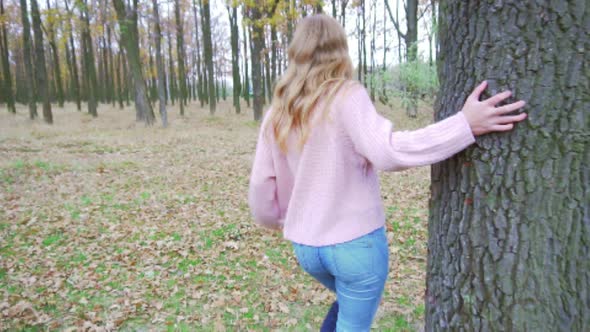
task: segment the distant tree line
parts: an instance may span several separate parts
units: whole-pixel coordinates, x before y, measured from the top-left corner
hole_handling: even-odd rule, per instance
[[[230,96],[236,113],[241,113],[241,101],[254,108],[254,119],[260,120],[264,105],[270,101],[274,82],[287,66],[287,47],[298,19],[319,12],[333,15],[344,26],[354,18],[357,44],[358,61],[357,65],[358,79],[370,89],[373,99],[380,89],[374,73],[387,71],[386,59],[397,55],[388,51],[397,45],[399,61],[414,61],[417,56],[417,23],[427,12],[436,20],[437,1],[404,1],[405,27],[399,17],[399,4],[393,9],[387,0],[382,3],[376,0],[332,0],[328,3],[317,0],[230,0],[211,3],[206,0],[153,0],[149,2],[134,0],[47,0],[39,6],[38,0],[0,0],[0,102],[5,103],[9,112],[16,112],[15,103],[28,104],[30,119],[38,117],[37,105],[41,104],[43,120],[52,124],[52,104],[62,107],[66,101],[75,103],[79,111],[85,108],[90,115],[98,116],[99,105],[106,104],[121,108],[134,104],[137,120],[150,125],[155,121],[154,106],[157,101],[163,126],[167,125],[166,105],[178,105],[182,116],[188,103],[192,101],[208,106],[211,114],[215,114],[217,102]],[[378,64],[376,40],[382,36],[383,62]],[[219,12],[219,8],[227,10],[227,17]],[[388,9],[379,16],[377,8]]]

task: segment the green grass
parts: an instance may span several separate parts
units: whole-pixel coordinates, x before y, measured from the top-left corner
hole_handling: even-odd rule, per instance
[[[61,233],[57,233],[50,235],[43,240],[43,242],[42,242],[44,246],[50,246],[54,244],[58,244],[62,240],[63,236]]]

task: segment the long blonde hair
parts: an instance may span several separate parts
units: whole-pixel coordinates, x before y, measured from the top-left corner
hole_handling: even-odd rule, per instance
[[[328,109],[335,95],[345,82],[352,78],[353,68],[348,52],[347,37],[345,31],[336,20],[329,16],[322,14],[318,14],[303,18],[298,24],[288,50],[289,63],[288,68],[275,87],[272,103],[272,112],[269,123],[272,127],[274,136],[282,152],[287,152],[287,139],[292,131],[299,132],[299,149],[305,144],[311,129],[310,119],[321,97],[325,98],[324,110]]]

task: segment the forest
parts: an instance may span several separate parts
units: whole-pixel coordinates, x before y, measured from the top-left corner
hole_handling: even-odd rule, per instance
[[[372,327],[379,331],[590,331],[590,134],[590,7],[587,0],[550,1],[375,0],[0,0],[0,330],[116,331],[121,330],[212,331],[316,331],[335,297],[299,267],[291,245],[281,235],[256,226],[248,206],[248,185],[262,117],[270,106],[274,85],[288,66],[287,48],[299,19],[319,12],[335,17],[346,30],[355,79],[365,86],[379,114],[392,121],[394,130],[415,130],[458,113],[474,87],[484,80],[488,83],[482,99],[510,89],[508,103],[524,99],[527,118],[510,131],[478,136],[473,145],[442,162],[401,172],[379,174],[389,248],[389,272],[382,300]]]
[[[62,108],[65,102],[75,103],[78,108],[98,117],[101,104],[121,108],[134,102],[137,119],[151,125],[156,119],[154,109],[157,101],[160,120],[163,126],[167,126],[166,105],[178,104],[182,116],[189,103],[196,102],[202,107],[206,104],[213,115],[220,99],[231,99],[235,112],[240,114],[243,104],[254,109],[254,119],[258,120],[272,96],[273,84],[287,66],[286,51],[297,19],[314,13],[325,12],[335,16],[356,40],[355,46],[357,78],[371,90],[372,98],[387,102],[394,94],[403,96],[408,102],[408,111],[414,116],[417,101],[421,95],[431,95],[436,88],[433,61],[437,1],[421,1],[395,2],[335,0],[325,4],[320,1],[201,1],[128,1],[48,0],[40,5],[35,1],[1,1],[0,8],[2,19],[1,43],[2,81],[0,100],[13,112],[15,102],[29,105],[30,119],[37,117],[37,103],[41,108],[44,121],[51,124],[54,108]],[[418,31],[419,21],[425,31],[423,57],[418,56]],[[396,74],[392,73],[392,63],[398,64]]]

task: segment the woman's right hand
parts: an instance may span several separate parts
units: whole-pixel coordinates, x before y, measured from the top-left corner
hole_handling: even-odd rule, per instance
[[[521,100],[516,102],[498,107],[496,105],[511,96],[511,91],[505,91],[495,95],[486,100],[481,101],[479,100],[481,93],[487,88],[487,82],[485,81],[478,85],[467,99],[461,111],[466,118],[470,126],[474,136],[482,135],[488,133],[498,131],[508,131],[512,129],[515,122],[519,122],[523,120],[527,117],[526,113],[522,113],[517,115],[505,115],[519,109],[525,106],[525,102]]]

